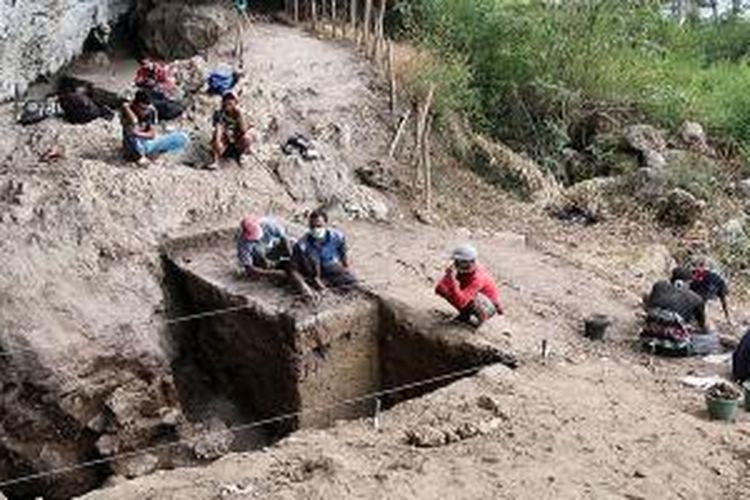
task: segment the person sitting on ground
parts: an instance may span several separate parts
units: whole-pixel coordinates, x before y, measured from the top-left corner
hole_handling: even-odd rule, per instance
[[[324,210],[314,210],[309,217],[309,230],[295,245],[293,251],[293,278],[300,291],[306,298],[310,299],[316,296],[310,285],[318,292],[331,288],[348,291],[356,284],[356,279],[350,270],[345,235],[340,231],[328,227],[328,216]]]
[[[727,322],[731,324],[731,320],[728,307],[727,296],[729,291],[727,282],[719,273],[709,268],[708,261],[704,256],[696,260],[692,269],[689,271],[683,268],[673,269],[672,278],[673,283],[677,278],[689,282],[689,289],[701,296],[706,303],[712,300],[719,299]]]
[[[744,382],[750,380],[750,328],[745,333],[742,339],[733,354],[732,361],[732,371],[734,379],[740,382]]]
[[[158,136],[156,131],[157,115],[156,109],[151,105],[151,101],[147,93],[143,91],[137,91],[132,102],[125,102],[121,108],[121,119],[123,130],[123,145],[126,158],[143,166],[148,164],[150,159],[164,153],[175,152],[184,149],[189,141],[188,137],[185,133],[177,131]]]
[[[675,355],[702,354],[713,349],[710,342],[703,342],[702,339],[715,340],[715,336],[711,335],[707,325],[704,300],[697,294],[689,289],[686,282],[678,279],[673,282],[663,280],[654,284],[650,293],[646,299],[644,305],[647,311],[646,323],[640,337],[644,346],[660,353]]]
[[[282,279],[286,277],[289,270],[290,259],[292,254],[292,248],[291,243],[286,234],[285,228],[275,219],[267,217],[258,218],[250,216],[242,220],[237,237],[237,257],[247,276],[252,279]]]
[[[251,141],[248,125],[238,105],[237,97],[233,93],[227,92],[222,97],[221,108],[214,113],[213,120],[214,130],[212,146],[213,163],[208,166],[209,169],[216,169],[222,157],[235,157],[239,163],[241,156],[249,151]]]
[[[497,287],[491,276],[481,267],[476,263],[477,251],[473,246],[467,244],[457,247],[452,254],[453,263],[447,268],[443,277],[438,283],[435,290],[438,295],[444,298],[460,312],[456,320],[479,326],[496,314],[503,314]]]

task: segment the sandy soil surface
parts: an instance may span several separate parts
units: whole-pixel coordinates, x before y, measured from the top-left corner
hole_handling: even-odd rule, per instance
[[[343,225],[352,241],[354,261],[360,277],[377,294],[402,301],[422,312],[422,324],[448,330],[472,343],[487,343],[518,354],[522,366],[514,371],[498,365],[420,399],[402,403],[382,416],[380,430],[375,430],[370,421],[340,422],[331,430],[298,432],[263,452],[226,457],[206,468],[161,473],[91,494],[85,498],[167,498],[171,499],[218,498],[609,498],[740,498],[748,493],[750,415],[744,413],[733,426],[708,421],[701,392],[681,385],[679,378],[689,374],[724,374],[727,368],[701,359],[664,360],[637,352],[633,344],[639,295],[589,271],[527,246],[524,238],[510,233],[472,234],[486,265],[500,280],[507,315],[483,326],[477,333],[447,324],[448,309],[432,292],[431,285],[441,272],[447,252],[455,242],[470,238],[466,233],[437,230],[420,225],[385,227],[361,223]],[[581,336],[581,319],[594,312],[606,313],[615,321],[605,343],[591,342]],[[457,442],[424,449],[407,442],[407,431],[447,433],[476,428]],[[543,338],[552,345],[552,357],[544,364],[539,347]]]
[[[92,379],[114,387],[121,379],[94,363],[107,354],[168,364],[171,350],[160,334],[164,308],[157,248],[163,238],[233,225],[247,212],[269,210],[288,218],[319,202],[338,202],[337,221],[349,234],[355,266],[361,278],[379,294],[402,300],[424,314],[424,321],[517,353],[522,365],[515,371],[496,365],[420,399],[402,403],[383,415],[378,432],[368,420],[341,422],[329,430],[299,432],[262,452],[229,455],[206,467],[160,472],[86,495],[93,499],[325,498],[746,498],[750,493],[750,417],[744,412],[735,425],[708,422],[701,393],[678,382],[683,375],[725,373],[727,368],[700,360],[656,360],[633,349],[640,297],[649,282],[664,275],[670,264],[649,232],[636,227],[561,230],[535,207],[523,206],[487,187],[466,171],[445,171],[438,183],[438,222],[431,227],[397,219],[408,205],[354,183],[351,172],[382,157],[391,127],[372,71],[348,46],[313,39],[289,28],[260,24],[249,34],[248,59],[249,77],[241,99],[256,123],[258,162],[207,172],[168,161],[140,170],[116,158],[120,125],[101,121],[81,128],[49,121],[22,131],[3,117],[0,218],[3,237],[0,242],[3,347],[24,346],[71,392],[91,390]],[[497,276],[508,315],[483,326],[477,333],[443,324],[449,310],[431,292],[453,243],[470,239],[478,244],[484,264]],[[282,157],[277,142],[299,128],[317,139],[325,160],[311,164]],[[615,322],[604,343],[592,343],[581,337],[581,319],[594,312],[608,314]],[[200,97],[189,115],[178,124],[206,140],[212,101]],[[55,137],[67,147],[68,159],[50,166],[36,161]],[[439,437],[436,447],[418,447],[408,443],[406,430]],[[342,222],[346,215],[383,216],[386,211],[394,222],[383,224]],[[545,364],[538,353],[542,339],[549,340],[553,355]],[[227,56],[223,45],[211,57]]]

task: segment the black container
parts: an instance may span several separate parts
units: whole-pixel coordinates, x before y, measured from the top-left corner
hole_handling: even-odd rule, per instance
[[[592,340],[603,340],[606,330],[611,324],[611,322],[607,316],[599,314],[595,314],[584,321],[584,336]]]

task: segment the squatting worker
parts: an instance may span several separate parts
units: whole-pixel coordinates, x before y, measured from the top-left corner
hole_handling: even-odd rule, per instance
[[[717,272],[709,267],[708,259],[704,257],[696,259],[693,266],[690,270],[682,268],[675,269],[672,274],[672,283],[679,279],[687,282],[691,290],[702,297],[705,302],[717,299],[720,301],[727,322],[731,323],[731,319],[728,307],[727,298],[729,291],[728,285],[725,279]]]
[[[242,155],[249,152],[251,142],[251,138],[248,124],[240,108],[235,94],[228,92],[222,96],[221,108],[214,113],[213,118],[214,133],[211,146],[213,161],[207,168],[212,170],[217,169],[221,158],[231,157],[240,162]]]
[[[133,101],[124,103],[121,109],[121,121],[123,129],[123,147],[127,159],[142,165],[149,165],[149,160],[165,153],[176,152],[184,149],[189,141],[188,137],[184,132],[176,131],[158,136],[156,126],[158,118],[156,110],[151,103],[148,93],[142,90],[137,90]]]
[[[356,279],[349,268],[349,262],[345,235],[340,231],[329,227],[328,215],[323,210],[316,210],[311,213],[308,220],[308,231],[294,246],[292,259],[293,265],[293,276],[295,283],[302,294],[307,298],[314,298],[316,294],[313,289],[318,292],[330,288],[346,291],[350,290],[356,283]]]
[[[443,277],[438,283],[435,290],[437,294],[444,298],[459,311],[457,320],[479,326],[496,314],[503,314],[498,291],[493,279],[482,267],[477,264],[477,251],[473,246],[465,244],[456,248],[452,254],[453,263],[447,268]]]
[[[249,216],[242,220],[237,236],[237,258],[245,273],[250,279],[281,279],[285,278],[289,270],[292,247],[284,226],[274,219],[269,217],[257,218],[253,216]]]

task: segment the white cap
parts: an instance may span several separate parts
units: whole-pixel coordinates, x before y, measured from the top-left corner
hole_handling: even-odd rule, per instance
[[[468,244],[462,244],[454,249],[452,255],[452,259],[458,261],[472,261],[476,260],[478,254],[476,249],[472,245]]]

